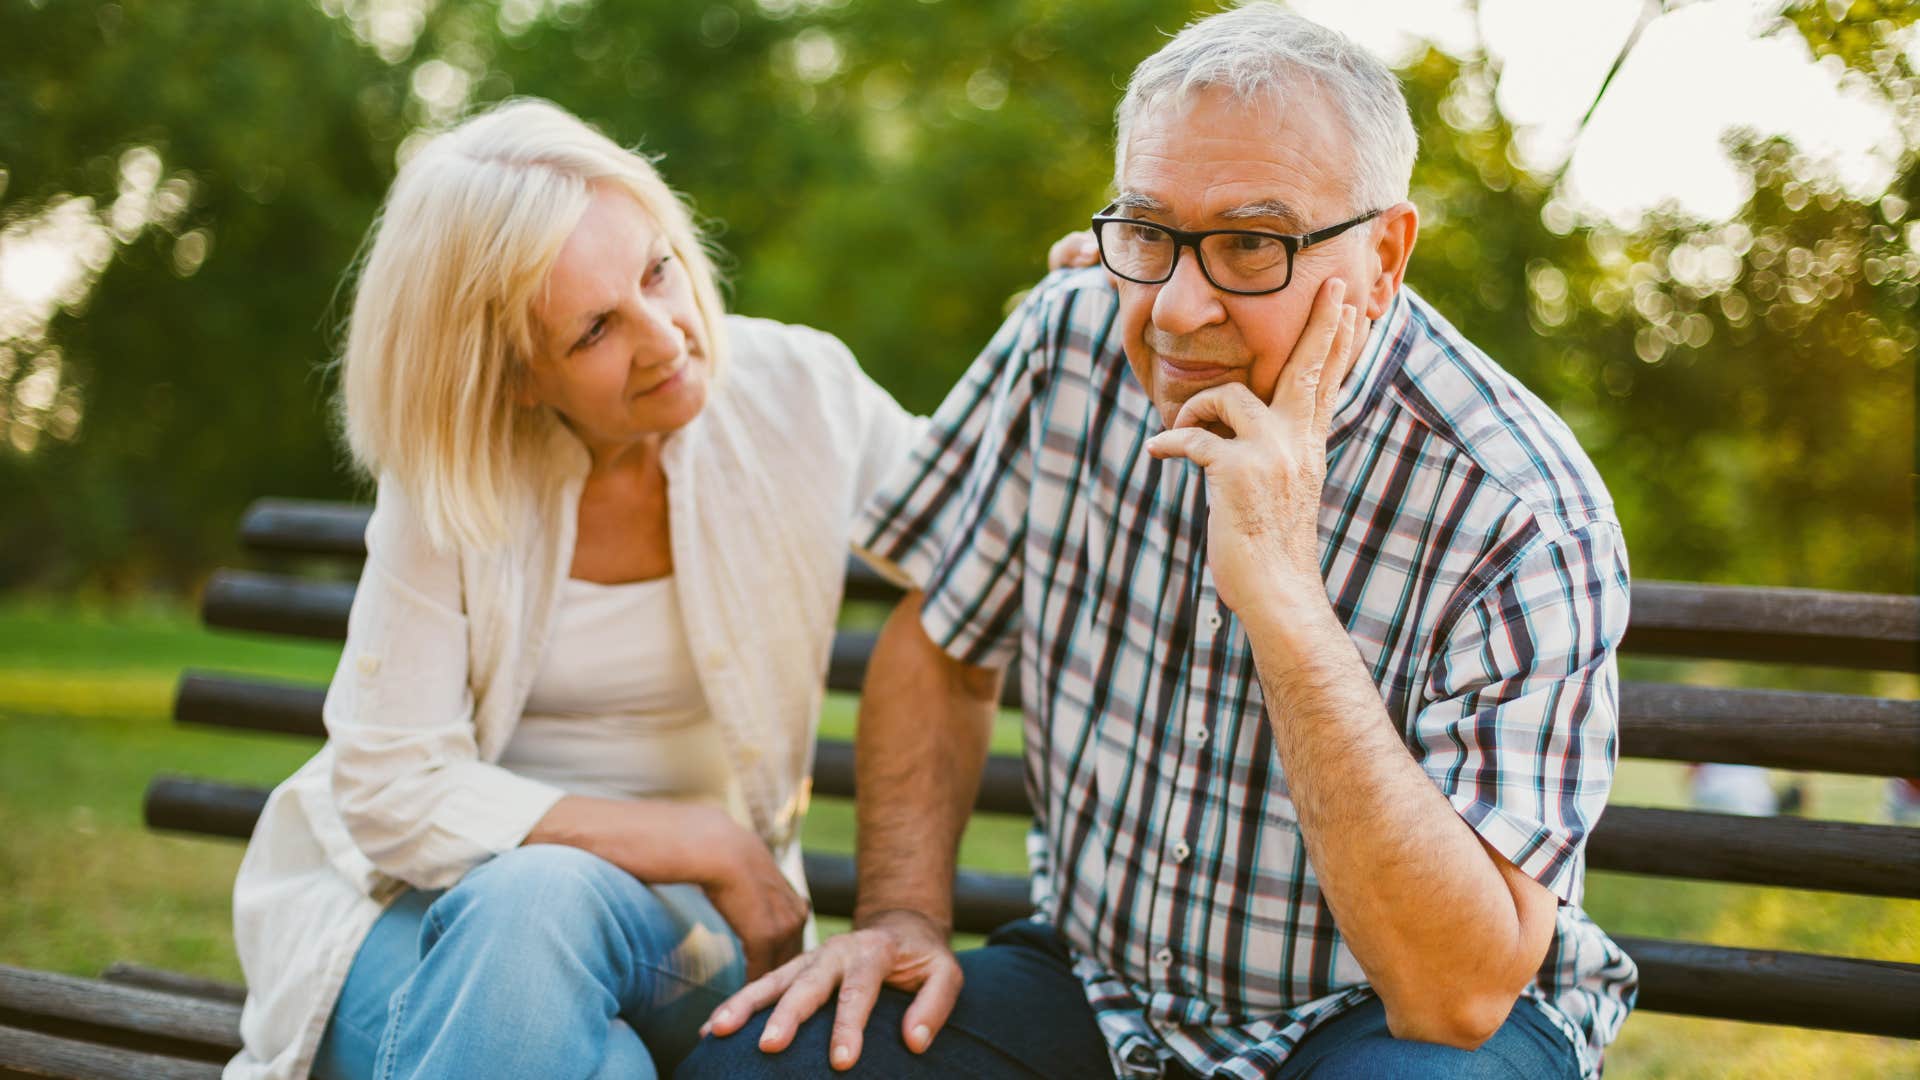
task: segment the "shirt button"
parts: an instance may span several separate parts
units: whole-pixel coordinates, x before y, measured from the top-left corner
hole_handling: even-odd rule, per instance
[[[1157,964],[1164,967],[1171,966],[1173,959],[1173,955],[1170,949],[1166,947],[1161,947],[1154,955],[1154,959]]]
[[[1209,737],[1209,732],[1205,725],[1197,724],[1191,724],[1188,730],[1188,738],[1197,745],[1204,745]]]
[[[1208,613],[1205,619],[1205,626],[1211,631],[1217,631],[1221,626],[1223,621],[1221,615],[1216,611]]]
[[[372,676],[378,671],[380,664],[379,658],[372,654],[363,654],[358,657],[357,666],[359,673],[364,676]]]
[[[756,765],[762,756],[762,752],[757,746],[749,745],[742,748],[740,755],[742,763],[750,767]]]
[[[1171,853],[1173,861],[1177,864],[1183,864],[1191,855],[1191,850],[1188,844],[1183,840],[1175,843]]]

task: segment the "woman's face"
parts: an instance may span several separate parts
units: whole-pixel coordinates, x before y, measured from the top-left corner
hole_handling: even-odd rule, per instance
[[[523,399],[555,408],[596,455],[675,430],[696,416],[705,403],[711,370],[688,272],[672,252],[663,233],[633,198],[613,185],[594,184],[590,205],[564,246],[533,309],[536,352]]]

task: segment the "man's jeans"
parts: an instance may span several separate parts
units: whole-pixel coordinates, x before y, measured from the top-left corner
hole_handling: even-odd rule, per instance
[[[482,864],[445,893],[411,891],[394,900],[359,949],[313,1067],[320,1080],[359,1080],[370,1077],[562,1077],[643,1080],[668,1073],[695,1043],[699,1025],[744,979],[744,962],[737,939],[695,885],[648,886],[598,857],[570,847],[540,845],[516,849]]]
[[[675,1074],[681,1080],[756,1080],[760,1078],[830,1076],[892,1078],[1044,1078],[1048,1080],[1112,1080],[1107,1050],[1064,945],[1049,927],[1023,921],[1000,928],[982,948],[959,954],[966,981],[952,1016],[923,1056],[907,1051],[900,1033],[909,996],[897,990],[884,991],[867,1026],[861,1059],[848,1074],[834,1074],[827,1068],[833,1002],[802,1024],[789,1049],[778,1055],[763,1054],[756,1045],[770,1010],[761,1012],[729,1038],[706,1038]],[[1474,1052],[1391,1038],[1378,999],[1335,1018],[1311,1033],[1274,1075],[1282,1080],[1397,1080],[1438,1076],[1463,1080],[1579,1080],[1576,1049],[1537,1006],[1521,1000],[1495,1036]],[[1189,1075],[1176,1067],[1171,1077]]]

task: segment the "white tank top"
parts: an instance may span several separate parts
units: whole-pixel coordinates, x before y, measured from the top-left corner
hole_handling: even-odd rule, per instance
[[[519,774],[549,782],[574,794],[612,798],[662,798],[709,803],[723,808],[744,826],[749,823],[745,802],[728,762],[721,734],[708,709],[687,642],[672,577],[610,586],[570,578],[564,582],[552,634],[520,721],[500,759],[501,765]]]

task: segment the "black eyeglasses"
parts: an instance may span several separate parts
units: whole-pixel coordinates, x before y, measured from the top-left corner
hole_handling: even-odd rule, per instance
[[[1173,277],[1181,248],[1193,247],[1204,277],[1219,290],[1239,295],[1262,295],[1278,292],[1290,284],[1295,254],[1300,250],[1335,237],[1381,213],[1377,209],[1309,234],[1295,235],[1236,229],[1185,231],[1138,219],[1114,215],[1114,204],[1091,220],[1104,265],[1119,277],[1139,284],[1161,284]]]

